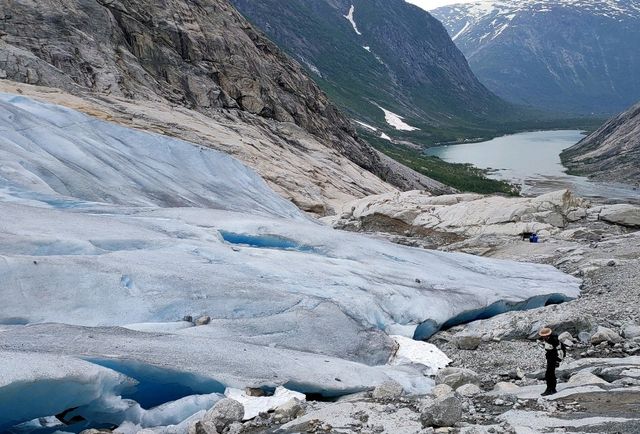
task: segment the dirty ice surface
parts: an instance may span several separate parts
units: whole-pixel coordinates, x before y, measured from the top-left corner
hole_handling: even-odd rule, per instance
[[[579,281],[550,267],[410,248],[356,234],[339,232],[312,221],[290,203],[276,195],[259,176],[229,156],[204,147],[103,122],[68,109],[12,95],[0,94],[0,309],[0,360],[7,360],[8,354],[25,353],[34,367],[46,365],[46,357],[64,357],[68,371],[50,373],[46,369],[18,372],[16,363],[0,363],[0,402],[10,396],[35,396],[70,408],[80,405],[85,427],[100,424],[106,410],[117,423],[139,425],[186,423],[228,388],[283,386],[292,391],[333,396],[365,390],[391,378],[402,383],[408,393],[426,392],[432,383],[412,360],[430,360],[429,355],[410,350],[407,364],[388,364],[397,347],[390,334],[413,337],[418,326],[431,332],[452,318],[465,318],[464,312],[478,312],[498,302],[507,307],[577,296]],[[60,410],[31,399],[14,402],[18,409],[0,406],[0,429],[56,414]],[[197,327],[183,317],[210,317]],[[123,381],[129,392],[117,395]]]

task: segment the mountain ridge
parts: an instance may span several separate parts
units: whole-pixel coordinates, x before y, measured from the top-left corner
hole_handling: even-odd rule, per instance
[[[500,96],[515,103],[578,114],[601,114],[610,115],[625,109],[640,98],[640,83],[635,79],[640,73],[640,61],[635,54],[640,41],[640,2],[633,0],[612,1],[608,0],[585,1],[534,0],[524,1],[504,0],[500,1],[481,1],[465,4],[455,4],[435,9],[431,12],[443,22],[455,42],[468,58],[471,68],[486,86]]]

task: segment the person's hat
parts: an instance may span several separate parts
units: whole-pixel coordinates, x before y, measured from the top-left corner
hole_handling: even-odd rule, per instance
[[[544,327],[546,328],[542,328],[539,332],[539,336],[542,337],[547,337],[551,335],[552,333],[552,329],[548,328]]]

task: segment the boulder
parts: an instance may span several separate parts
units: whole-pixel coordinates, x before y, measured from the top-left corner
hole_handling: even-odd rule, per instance
[[[573,342],[574,340],[572,335],[568,332],[564,332],[559,335],[559,341],[567,346],[573,346]]]
[[[625,326],[624,325],[622,332],[623,337],[627,339],[632,339],[640,337],[640,325],[630,324]]]
[[[440,370],[436,376],[436,384],[445,384],[454,389],[466,384],[473,384],[480,385],[480,378],[477,373],[469,369],[448,367]]]
[[[433,400],[429,400],[422,409],[420,419],[424,427],[449,427],[454,425],[460,421],[463,415],[462,406],[462,401],[454,392]]]
[[[439,398],[443,396],[445,396],[451,393],[454,391],[451,387],[446,384],[439,384],[433,388],[431,393],[435,398]]]
[[[202,425],[206,423],[211,423],[220,434],[226,427],[235,422],[241,422],[244,416],[244,408],[242,404],[234,399],[224,398],[216,403],[213,408],[208,411],[203,418]],[[213,433],[205,433],[209,434]]]
[[[617,204],[613,205],[607,205],[602,207],[599,214],[599,219],[611,223],[629,227],[640,228],[640,207],[628,204]]]
[[[389,400],[398,398],[402,395],[403,391],[403,387],[398,383],[394,381],[385,381],[385,382],[377,386],[374,390],[372,395],[374,399],[385,400]]]
[[[468,334],[461,333],[453,336],[453,341],[457,348],[464,350],[476,350],[479,346],[482,340],[480,336]]]
[[[294,419],[304,414],[305,408],[303,402],[298,399],[293,398],[275,409],[275,415],[279,415],[285,419]]]
[[[209,421],[199,421],[201,422],[197,422],[194,426],[194,433],[192,434],[220,434],[216,427],[214,423]]]
[[[582,370],[575,374],[568,380],[568,384],[570,384],[573,386],[580,386],[600,384],[609,384],[608,382],[590,372],[589,370]]]
[[[209,316],[202,316],[198,318],[197,318],[195,322],[195,325],[198,326],[206,325],[210,323],[211,319]]]
[[[597,345],[601,343],[606,342],[612,344],[618,343],[623,340],[618,333],[610,329],[605,327],[599,326],[594,334],[591,336],[590,341],[592,345]]]
[[[474,384],[466,384],[456,389],[456,393],[464,397],[472,397],[480,394],[482,391],[479,386],[478,386]]]

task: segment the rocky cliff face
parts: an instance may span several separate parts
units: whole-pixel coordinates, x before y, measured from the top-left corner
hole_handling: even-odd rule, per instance
[[[622,181],[640,186],[640,103],[635,105],[625,112],[611,119],[599,129],[572,147],[566,150],[561,156],[565,165],[575,172],[590,175],[597,179]]]
[[[637,55],[637,48],[640,44],[640,3],[636,0],[525,0],[489,1],[457,4],[436,9],[431,13],[443,22],[456,44],[466,56],[473,71],[486,86],[498,95],[510,101],[543,108],[578,113],[612,114],[621,111],[640,99],[640,59]]]
[[[303,64],[322,87],[356,119],[378,128],[377,135],[394,139],[404,138],[416,140],[421,139],[425,143],[455,138],[453,130],[482,135],[481,131],[488,123],[508,117],[514,110],[486,89],[474,76],[462,54],[451,41],[442,25],[425,11],[402,0],[325,0],[311,1],[295,0],[283,2],[278,0],[230,0],[244,15],[262,29],[272,39]],[[403,117],[405,125],[393,120],[385,109]]]
[[[305,74],[300,66],[288,58],[273,44],[258,32],[225,0],[189,2],[181,0],[147,1],[74,0],[31,2],[2,0],[0,4],[3,15],[0,25],[0,76],[14,81],[58,88],[74,94],[91,94],[184,107],[214,118],[227,109],[239,114],[242,122],[254,123],[267,130],[264,135],[267,141],[273,123],[295,124],[325,146],[322,158],[329,158],[335,152],[376,175],[403,188],[416,184],[429,185],[429,180],[401,167],[392,169],[389,162],[357,137],[349,122]],[[287,143],[286,152],[304,152],[289,135],[275,133]]]

